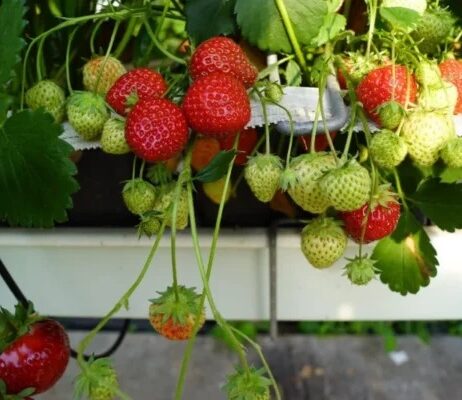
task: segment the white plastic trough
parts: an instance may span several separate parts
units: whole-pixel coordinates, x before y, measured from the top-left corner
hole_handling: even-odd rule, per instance
[[[55,229],[50,231],[13,229],[0,229],[0,256],[25,293],[42,313],[55,316],[102,317],[132,282],[143,264],[152,241],[145,239],[138,240],[133,229]],[[366,287],[354,287],[342,274],[343,261],[327,270],[319,271],[308,265],[299,248],[299,236],[296,230],[279,229],[277,236],[277,307],[279,320],[361,320],[462,319],[462,267],[459,259],[462,231],[452,234],[431,228],[429,233],[438,252],[440,264],[437,277],[416,295],[403,296],[392,292],[378,280]],[[218,307],[227,319],[265,320],[269,318],[269,242],[266,230],[246,230],[222,232],[211,284]],[[153,262],[150,272],[131,300],[129,311],[120,312],[119,317],[145,318],[148,305],[147,300],[171,283],[169,238],[165,237]],[[183,232],[178,237],[178,254],[179,276],[181,283],[201,287],[189,232]],[[15,301],[4,283],[0,281],[0,304],[10,308]],[[200,237],[206,257],[211,239],[210,231],[203,231]],[[352,256],[357,249],[351,242],[347,255]]]

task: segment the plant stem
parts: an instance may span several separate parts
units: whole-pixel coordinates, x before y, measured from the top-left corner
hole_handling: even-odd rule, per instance
[[[100,29],[102,24],[106,21],[102,20],[99,20],[95,25],[95,26],[92,31],[90,38],[90,46],[91,54],[94,55],[96,54],[95,43],[95,39],[97,34]]]
[[[264,119],[265,137],[265,152],[267,156],[271,153],[270,140],[269,128],[268,117],[266,102],[259,90],[255,90],[255,92],[259,98],[262,108],[263,115]]]
[[[156,239],[153,244],[146,260],[137,278],[130,287],[101,321],[97,325],[92,331],[90,331],[80,343],[78,347],[78,354],[77,361],[81,369],[85,372],[86,366],[83,355],[85,351],[98,333],[107,323],[122,307],[126,307],[131,296],[138,287],[144,278],[150,267],[153,259],[157,251],[165,229],[166,222],[164,219]]]
[[[75,35],[79,27],[75,27],[69,36],[66,51],[66,58],[65,62],[66,68],[66,80],[68,88],[69,95],[72,95],[73,93],[72,85],[71,81],[70,72],[70,51],[72,42]]]
[[[366,56],[366,60],[369,60],[374,33],[375,29],[377,14],[377,9],[378,7],[377,0],[368,0],[367,3],[369,7],[369,27],[367,45]]]
[[[176,56],[171,53],[161,45],[153,31],[148,22],[145,21],[144,24],[146,30],[152,41],[156,46],[165,56],[173,61],[178,63],[181,64],[186,65],[186,61],[183,59]]]
[[[94,93],[98,93],[97,89],[98,89],[99,84],[103,75],[104,69],[106,65],[108,59],[111,53],[112,48],[119,28],[120,26],[120,20],[119,20],[115,23],[111,36],[110,41],[108,45],[104,59],[99,70],[96,83],[93,91]]]
[[[285,4],[283,0],[274,0],[280,14],[286,31],[294,51],[298,61],[303,70],[306,75],[307,73],[307,65],[300,45],[297,38]]]
[[[249,336],[245,334],[241,331],[230,325],[231,330],[248,342],[252,346],[259,357],[264,367],[268,374],[273,385],[277,400],[281,400],[281,396],[279,388],[273,374],[263,353],[260,345],[256,342],[252,340]]]
[[[44,37],[39,43],[37,53],[36,64],[36,68],[37,78],[40,82],[43,78],[43,72],[42,67],[44,67],[43,54],[43,49],[45,41]]]
[[[115,58],[119,58],[120,57],[127,46],[130,40],[135,28],[137,24],[137,18],[133,16],[129,19],[129,20],[128,24],[125,30],[124,34],[118,44],[113,54]]]
[[[193,198],[193,188],[191,179],[187,181],[188,208],[190,217],[191,233],[196,257],[204,287],[201,297],[199,309],[201,313],[207,297],[214,317],[219,324],[224,323],[224,325],[219,325],[227,332],[229,332],[229,327],[218,312],[214,307],[213,298],[211,304],[209,297],[211,295],[208,283],[211,275],[219,234],[226,196],[230,182],[233,165],[233,161],[231,161],[226,175],[224,188],[217,215],[215,227],[212,239],[207,268],[207,270],[204,275],[204,263],[199,245]],[[189,340],[185,350],[176,387],[175,396],[175,400],[181,400],[184,388],[185,379],[197,335],[193,335]],[[241,362],[246,370],[248,370],[247,360],[240,344],[231,332],[230,338],[236,346]],[[200,318],[196,318],[194,329],[196,334],[199,326]],[[237,135],[235,141],[234,148],[236,148],[239,136]]]
[[[157,39],[163,26],[166,16],[167,13],[170,7],[171,1],[172,0],[166,0],[166,1],[164,5],[163,11],[161,15],[160,20],[158,23],[154,34]]]
[[[396,168],[394,168],[393,171],[394,176],[396,185],[396,188],[398,192],[398,194],[401,199],[403,203],[404,208],[407,210],[409,209],[408,205],[406,201],[406,197],[404,192],[402,188],[401,181],[398,172]]]

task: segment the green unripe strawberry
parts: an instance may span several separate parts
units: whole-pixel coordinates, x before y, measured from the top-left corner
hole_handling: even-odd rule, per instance
[[[224,386],[227,396],[227,400],[270,400],[270,392],[269,387],[271,386],[271,382],[265,375],[266,372],[264,368],[258,370],[251,366],[248,370],[244,370],[237,368],[235,372],[228,376],[226,385]]]
[[[149,215],[149,211],[146,215],[141,216],[141,220],[138,226],[138,231],[140,235],[144,234],[149,237],[153,236],[158,234],[160,230],[162,224],[160,220],[158,215]]]
[[[438,160],[440,151],[445,147],[448,142],[454,135],[454,124],[452,118],[439,113],[419,110],[409,114],[404,123],[402,128],[401,135],[408,147],[408,152],[411,158],[418,164],[422,166],[432,166]]]
[[[406,113],[404,108],[399,102],[395,101],[389,101],[382,104],[377,110],[381,124],[383,128],[391,130],[395,130],[400,124]]]
[[[158,218],[167,218],[166,225],[170,227],[173,225],[173,204],[176,194],[176,183],[174,182],[163,187],[154,205],[153,210],[164,214]],[[189,214],[187,192],[185,188],[181,188],[178,200],[176,220],[176,229],[180,230],[184,229],[188,226]]]
[[[371,281],[375,276],[377,270],[375,266],[376,261],[371,259],[366,256],[365,258],[356,257],[355,259],[349,260],[345,267],[345,274],[352,283],[356,285],[365,285]]]
[[[437,64],[433,62],[425,61],[421,61],[417,67],[415,73],[415,77],[419,84],[425,87],[432,86],[440,86],[442,82],[441,72],[440,71]]]
[[[272,101],[278,103],[281,99],[283,95],[283,90],[280,84],[272,82],[268,82],[265,89],[265,97],[266,97]]]
[[[326,153],[316,153],[314,154],[304,154],[292,159],[289,169],[293,171],[295,179],[288,189],[289,194],[296,204],[306,211],[313,213],[323,213],[330,205],[329,199],[321,189],[319,183],[319,179],[328,171],[335,168],[336,164],[333,155]]]
[[[432,54],[437,52],[440,45],[444,46],[445,42],[449,39],[452,31],[455,25],[456,20],[449,10],[438,8],[432,8],[426,11],[411,34],[414,39],[418,44],[417,44],[420,51],[426,54]]]
[[[459,94],[456,86],[449,82],[443,82],[438,86],[422,88],[418,98],[418,105],[425,110],[434,110],[444,112],[450,115],[454,114],[458,99]]]
[[[110,56],[106,58],[103,56],[98,56],[88,61],[83,68],[83,83],[85,90],[96,93],[104,97],[118,78],[127,72],[122,63],[117,59]]]
[[[444,162],[448,166],[452,168],[462,168],[462,137],[458,137],[450,140],[445,147],[441,150],[441,157]]]
[[[399,165],[403,161],[407,154],[407,146],[403,139],[394,132],[387,130],[382,130],[375,134],[372,138],[369,149],[370,155],[374,162],[382,168],[391,169]]]
[[[352,211],[357,209],[369,200],[371,189],[371,179],[368,170],[352,159],[351,161],[340,167],[329,171],[320,181],[320,187],[329,200],[331,205],[338,211]]]
[[[124,186],[122,193],[123,201],[130,212],[134,214],[141,215],[153,209],[157,195],[155,187],[148,182],[138,178],[127,182]]]
[[[280,159],[278,156],[271,154],[257,154],[257,155],[249,159],[245,168],[244,174],[246,181],[256,198],[262,202],[267,202],[271,201],[279,187],[279,184],[282,172],[282,164]]]
[[[427,1],[425,0],[383,0],[382,5],[382,7],[387,8],[396,8],[394,7],[406,8],[410,9],[416,12],[421,15],[423,15],[427,7]]]
[[[329,267],[342,257],[345,251],[347,244],[347,236],[345,232],[342,228],[339,221],[337,221],[332,218],[319,217],[309,222],[304,228],[301,235],[301,249],[303,253],[312,266],[320,269]]]
[[[130,148],[127,143],[125,139],[125,123],[122,121],[114,118],[110,118],[104,124],[102,133],[100,141],[102,150],[107,153],[116,155],[125,154],[130,152]]]
[[[90,400],[112,400],[116,398],[116,393],[119,388],[118,380],[116,371],[112,366],[111,362],[107,357],[95,360],[90,360],[87,365],[87,368],[77,377],[75,385],[75,398],[80,398],[84,397]]]
[[[57,123],[61,123],[64,118],[65,112],[65,94],[62,88],[52,81],[48,80],[42,80],[28,90],[25,95],[25,99],[27,106],[34,110],[42,107],[51,114]]]
[[[109,117],[109,113],[106,107],[105,101],[101,96],[88,92],[75,92],[68,98],[67,109],[67,113],[70,124],[81,137],[86,140],[94,140],[101,134],[104,125]]]

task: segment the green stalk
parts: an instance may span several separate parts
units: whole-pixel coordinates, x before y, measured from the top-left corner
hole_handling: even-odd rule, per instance
[[[192,147],[191,145],[184,160],[184,166],[176,185],[173,203],[171,219],[171,254],[172,268],[173,286],[175,297],[176,302],[179,303],[178,280],[177,266],[176,249],[176,234],[177,230],[176,226],[177,222],[178,206],[182,188],[184,181],[190,181],[191,177],[190,162],[192,155]]]
[[[402,188],[401,181],[398,172],[396,168],[394,168],[393,172],[395,180],[396,186],[396,188],[398,192],[398,194],[401,199],[403,203],[404,208],[408,211],[409,207],[406,201],[406,197],[404,192]]]
[[[153,31],[148,22],[145,21],[144,24],[146,30],[152,41],[161,52],[168,58],[177,63],[185,65],[187,64],[185,60],[176,56],[171,53],[162,45],[161,45]]]
[[[43,78],[43,72],[42,72],[45,65],[45,64],[43,60],[43,49],[45,41],[44,37],[39,43],[37,53],[36,64],[36,68],[37,78],[40,82]]]
[[[147,258],[137,278],[130,287],[101,321],[97,325],[93,330],[89,332],[79,344],[77,361],[81,369],[85,371],[87,367],[85,363],[83,354],[98,333],[116,313],[120,311],[122,307],[126,307],[132,294],[133,294],[143,280],[151,265],[153,259],[157,251],[165,229],[166,221],[164,220],[156,239],[151,248]]]
[[[96,54],[95,45],[95,40],[96,36],[100,29],[102,24],[106,21],[102,20],[99,20],[95,25],[95,26],[92,31],[90,38],[90,47],[91,53],[92,55]]]
[[[207,297],[211,295],[208,283],[211,275],[217,246],[225,202],[227,193],[230,183],[233,166],[233,162],[230,162],[226,176],[224,188],[217,215],[215,227],[212,239],[207,268],[204,277],[204,263],[199,245],[193,200],[193,188],[191,179],[187,181],[188,204],[190,218],[191,232],[196,257],[204,287],[201,297],[199,310],[203,309]],[[185,350],[176,387],[175,396],[175,400],[181,400],[184,389],[185,380],[196,338],[194,334],[189,340]],[[231,332],[230,338],[233,342],[238,344],[237,350],[242,363],[248,371],[247,361],[240,343],[234,337]],[[217,315],[213,315],[219,324],[224,322],[217,310]],[[196,318],[196,322],[194,328],[194,332],[197,333],[200,318]],[[227,334],[230,328],[225,322],[222,327]],[[234,147],[236,148],[238,141],[238,136],[237,134]],[[212,313],[215,313],[211,303]],[[226,331],[226,327],[228,327],[228,331]]]
[[[366,59],[369,60],[375,28],[377,16],[377,11],[378,7],[377,0],[368,0],[367,3],[369,7],[369,27],[367,45],[366,55]]]
[[[137,24],[137,18],[132,16],[129,20],[128,24],[125,30],[124,34],[118,44],[113,54],[115,58],[119,58],[120,57],[127,46],[130,40],[135,28]]]
[[[115,23],[111,36],[110,41],[107,48],[104,60],[103,61],[100,69],[98,75],[94,90],[94,93],[97,93],[97,91],[101,78],[103,75],[104,69],[111,52],[118,30],[120,26],[120,20]]]
[[[286,31],[294,51],[298,61],[303,70],[306,75],[307,73],[307,65],[300,45],[297,38],[291,21],[285,4],[283,0],[274,0],[275,2],[283,22]]]
[[[270,135],[269,130],[268,115],[266,106],[266,102],[259,90],[255,90],[255,92],[259,98],[262,108],[264,120],[265,136],[265,152],[267,156],[271,153],[270,142]]]
[[[65,62],[66,68],[66,80],[68,88],[69,95],[72,95],[73,93],[72,85],[70,75],[70,51],[72,42],[75,35],[79,27],[75,27],[69,36],[66,51],[66,58]]]
[[[162,28],[168,11],[170,7],[171,1],[172,0],[166,0],[163,11],[161,15],[160,20],[158,23],[154,34],[157,39]]]
[[[232,326],[231,325],[231,330],[248,342],[252,346],[259,357],[265,369],[266,370],[274,388],[277,400],[281,400],[282,399],[278,385],[271,370],[268,363],[265,358],[260,345],[256,342],[252,340],[249,336],[245,334],[241,331]]]

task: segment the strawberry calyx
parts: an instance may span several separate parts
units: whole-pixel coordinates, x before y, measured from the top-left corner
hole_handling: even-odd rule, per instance
[[[384,185],[379,185],[375,192],[372,196],[370,206],[371,212],[379,205],[388,209],[391,204],[397,204],[399,203],[398,199],[398,195],[390,190],[391,186],[390,184],[382,184]]]
[[[201,296],[197,294],[194,287],[186,287],[182,285],[178,285],[176,293],[174,287],[168,287],[164,292],[157,292],[160,296],[154,299],[150,299],[151,304],[150,309],[150,317],[161,315],[162,317],[162,322],[165,323],[171,319],[176,324],[185,325],[190,315],[200,315],[204,312],[201,308],[200,300]]]
[[[155,185],[166,185],[172,181],[172,173],[165,164],[164,162],[156,163],[150,167],[147,172],[147,178]]]
[[[363,257],[359,256],[352,259],[346,259],[349,261],[345,267],[345,271],[343,275],[346,275],[351,282],[356,285],[365,285],[371,281],[375,276],[378,271],[377,267],[375,265],[377,261],[372,259],[366,255]]]
[[[222,387],[227,393],[228,400],[244,400],[253,399],[251,400],[269,399],[269,388],[271,385],[271,380],[264,376],[266,372],[264,368],[258,369],[254,367],[250,367],[248,371],[237,367],[234,373],[233,373],[227,377],[227,383]]]
[[[27,388],[16,394],[8,394],[7,392],[6,385],[4,381],[0,379],[0,399],[3,400],[33,400],[28,396],[30,396],[35,393],[35,388]]]
[[[126,97],[125,104],[128,109],[132,108],[139,100],[139,98],[138,94],[136,90],[134,90]]]
[[[35,312],[33,304],[29,302],[27,308],[20,304],[15,305],[15,313],[13,314],[5,308],[0,307],[0,354],[20,337],[28,333],[32,325],[44,319]]]
[[[109,358],[104,358],[96,359],[91,358],[85,365],[80,375],[76,378],[75,385],[75,390],[74,394],[76,399],[79,399],[83,397],[89,398],[91,400],[107,399],[114,398],[119,389],[117,374]]]

